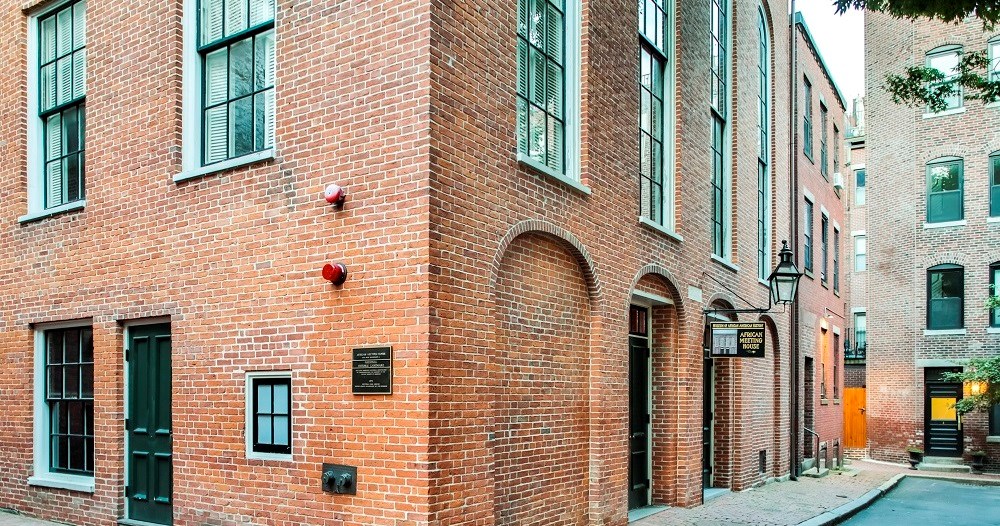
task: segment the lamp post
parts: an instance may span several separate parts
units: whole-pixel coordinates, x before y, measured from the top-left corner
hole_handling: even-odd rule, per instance
[[[712,308],[704,309],[704,314],[715,313],[768,313],[773,305],[787,305],[792,303],[796,297],[798,284],[802,275],[793,262],[793,254],[786,241],[782,240],[783,245],[779,253],[779,262],[768,278],[769,293],[768,298],[768,306],[764,308],[755,307],[749,308]],[[738,298],[749,305],[754,305],[731,290],[723,283],[704,272],[703,276],[707,277],[721,286]]]

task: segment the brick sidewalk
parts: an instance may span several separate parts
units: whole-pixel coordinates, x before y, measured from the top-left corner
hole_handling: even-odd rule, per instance
[[[1000,477],[989,475],[960,475],[911,471],[906,466],[862,461],[854,461],[849,467],[858,473],[853,476],[832,473],[826,477],[819,479],[800,477],[798,481],[777,482],[743,492],[725,494],[695,508],[671,508],[633,523],[634,526],[702,526],[740,524],[765,526],[780,525],[795,525],[852,501],[881,485],[898,474],[904,473],[908,476],[922,476],[966,480],[986,480],[999,481]]]

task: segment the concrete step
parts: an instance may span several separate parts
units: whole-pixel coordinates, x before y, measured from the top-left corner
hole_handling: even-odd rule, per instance
[[[825,468],[811,468],[800,473],[801,477],[802,476],[813,478],[821,478],[829,475],[829,469]]]
[[[969,466],[965,465],[948,462],[949,463],[939,463],[927,462],[926,457],[925,460],[916,466],[917,471],[939,472],[958,473],[971,473],[971,469]]]
[[[923,462],[933,464],[945,464],[960,465],[964,465],[964,461],[962,457],[951,457],[929,456],[923,456]]]

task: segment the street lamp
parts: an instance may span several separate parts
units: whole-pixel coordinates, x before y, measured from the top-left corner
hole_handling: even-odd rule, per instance
[[[792,303],[796,296],[798,283],[802,275],[798,270],[792,261],[793,254],[786,241],[782,240],[783,245],[779,253],[780,262],[768,278],[770,292],[771,296],[770,299],[773,304],[779,304],[786,305]]]

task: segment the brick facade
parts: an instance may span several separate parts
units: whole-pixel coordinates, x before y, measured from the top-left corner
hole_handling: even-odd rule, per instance
[[[967,51],[985,50],[992,33],[984,33],[979,20],[970,20],[956,25],[924,21],[906,22],[868,14],[866,21],[868,104],[867,108],[868,204],[869,255],[868,313],[868,438],[872,458],[901,461],[906,458],[905,446],[912,443],[927,446],[925,434],[925,378],[935,367],[960,367],[962,359],[1000,353],[1000,336],[988,330],[988,316],[982,305],[988,294],[988,267],[1000,259],[1000,223],[989,222],[988,156],[1000,148],[994,132],[1000,120],[996,108],[968,99],[959,110],[932,115],[923,108],[910,108],[892,103],[886,92],[878,87],[887,73],[901,72],[908,65],[925,65],[927,51],[946,45],[960,45]],[[964,329],[950,333],[927,333],[927,269],[940,263],[964,266]],[[964,163],[964,221],[949,226],[927,225],[927,162],[946,156],[960,157]],[[1000,456],[995,444],[986,444],[986,418],[981,413],[964,418],[962,450],[985,449],[993,459]]]
[[[123,352],[130,323],[169,320],[172,340],[173,522],[178,525],[229,524],[354,526],[627,524],[629,304],[647,305],[651,319],[651,501],[689,507],[702,503],[702,438],[705,308],[767,305],[767,289],[757,279],[757,92],[757,36],[758,2],[736,2],[733,8],[732,165],[732,256],[729,264],[712,259],[710,157],[708,12],[703,5],[679,4],[674,19],[676,236],[639,223],[635,1],[582,2],[581,180],[589,195],[516,162],[516,2],[277,2],[276,157],[176,184],[172,179],[181,171],[182,3],[88,1],[87,200],[83,209],[21,223],[28,199],[26,112],[27,17],[35,6],[8,0],[0,14],[1,76],[0,146],[8,153],[0,169],[0,290],[0,349],[7,365],[0,375],[7,417],[0,431],[0,507],[52,519],[110,525],[123,515],[125,380]],[[768,327],[765,359],[715,360],[712,485],[740,490],[789,474],[789,315],[777,309],[766,315],[739,314],[739,320],[763,319]],[[94,329],[96,467],[92,493],[27,484],[33,473],[35,331],[69,319]],[[786,4],[763,2],[771,39],[771,264],[791,231]],[[276,370],[292,372],[292,460],[251,460],[245,453],[245,373]],[[351,395],[351,350],[391,345],[394,369],[392,395]],[[325,461],[358,467],[357,496],[321,492],[320,467]],[[331,260],[346,263],[349,274],[343,287],[332,287],[319,272]],[[333,209],[321,199],[325,185],[336,182],[349,190],[345,208]],[[814,314],[843,306],[802,289],[803,310]],[[810,189],[829,198],[831,216],[844,224],[830,188]]]

